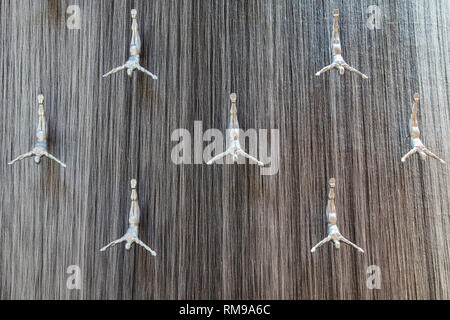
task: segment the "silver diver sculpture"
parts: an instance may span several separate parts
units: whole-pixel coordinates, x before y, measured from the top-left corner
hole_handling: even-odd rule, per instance
[[[419,94],[415,92],[414,97],[414,102],[410,119],[409,126],[410,135],[409,136],[411,143],[412,148],[406,155],[402,157],[401,161],[405,162],[407,158],[416,153],[418,153],[421,155],[421,159],[424,160],[427,158],[427,155],[439,161],[443,164],[447,163],[442,159],[437,156],[425,147],[420,138],[420,132],[417,118],[419,98],[420,98]]]
[[[208,165],[211,165],[215,162],[229,155],[233,156],[234,163],[238,163],[238,156],[242,156],[251,160],[255,162],[260,166],[265,166],[262,162],[243,151],[240,144],[239,139],[239,133],[240,129],[237,117],[237,107],[236,109],[237,94],[233,92],[230,96],[231,102],[232,104],[230,114],[229,132],[230,144],[229,148],[224,152],[216,156],[212,159],[207,162]]]
[[[41,157],[46,157],[50,159],[55,161],[65,168],[67,165],[48,152],[47,146],[48,130],[44,107],[44,98],[43,94],[38,96],[39,112],[39,122],[38,127],[36,131],[36,135],[37,141],[35,146],[33,150],[18,157],[9,163],[9,165],[12,165],[18,161],[20,161],[30,157],[34,157],[35,164],[41,164]]]
[[[130,56],[127,62],[123,65],[118,67],[103,75],[103,77],[107,77],[112,74],[116,73],[119,71],[127,69],[127,73],[129,77],[132,77],[133,73],[136,69],[147,74],[155,80],[157,80],[157,76],[152,73],[144,68],[140,64],[141,40],[138,30],[137,17],[137,10],[132,8],[131,13],[133,22],[132,23],[132,37],[130,47]]]
[[[329,185],[330,189],[329,191],[328,202],[326,210],[328,223],[328,236],[311,249],[311,253],[315,252],[317,248],[330,241],[333,241],[336,248],[339,249],[340,247],[340,241],[352,246],[364,254],[364,250],[348,240],[342,236],[337,226],[337,215],[335,205],[335,190],[334,192],[336,180],[332,177],[329,181]]]
[[[316,76],[320,76],[321,74],[326,72],[334,68],[339,70],[340,75],[344,75],[346,69],[351,72],[353,72],[359,75],[365,79],[368,79],[368,76],[367,76],[356,69],[348,65],[344,60],[342,56],[342,51],[339,33],[339,23],[338,25],[339,10],[333,10],[334,21],[332,37],[332,63],[316,73]]]
[[[122,242],[126,242],[125,246],[126,250],[130,250],[133,243],[135,243],[143,247],[150,252],[152,256],[156,256],[156,252],[149,247],[143,242],[138,238],[138,233],[140,217],[140,210],[138,202],[138,197],[136,189],[137,187],[137,180],[133,179],[131,182],[131,190],[132,188],[131,199],[132,201],[129,216],[129,227],[125,235],[121,238],[110,243],[99,251],[104,251],[110,247],[112,247]]]

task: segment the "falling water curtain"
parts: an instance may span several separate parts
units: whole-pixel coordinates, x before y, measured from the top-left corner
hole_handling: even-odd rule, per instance
[[[0,299],[450,299],[449,218],[450,177],[448,167],[432,159],[422,162],[416,155],[403,164],[399,160],[411,148],[406,137],[414,92],[420,93],[419,124],[425,145],[446,160],[450,160],[449,99],[449,57],[450,2],[446,0],[393,1],[369,0],[250,0],[246,1],[168,0],[136,1],[108,0],[0,0],[0,147]],[[276,175],[263,175],[257,165],[220,165],[192,164],[176,165],[172,160],[172,132],[184,128],[194,136],[194,129],[225,131],[229,122],[229,93],[237,92],[238,117],[242,129],[273,129],[279,132],[279,169]],[[34,144],[37,121],[37,94],[44,94],[49,133],[49,150],[68,164],[66,170],[47,159],[39,166],[29,159],[8,167],[7,163],[15,156],[28,150]],[[129,180],[136,177],[141,211],[140,238],[159,253],[155,258],[139,246],[127,252],[122,244],[102,253],[98,249],[126,232],[130,202]],[[157,82],[139,72],[131,79],[123,72],[102,80],[102,74],[126,61],[131,35],[130,9],[137,8],[140,34],[143,42],[141,64],[159,76]],[[328,243],[311,255],[310,248],[326,236],[327,180],[336,177],[336,205],[341,233],[365,249],[365,255],[345,245],[338,250]],[[335,69],[317,78],[315,73],[330,62],[330,42],[334,9],[340,9],[339,21],[344,60],[370,77],[369,81],[349,72],[341,77]],[[67,286],[71,266],[78,267],[82,289],[72,290]],[[381,283],[378,289],[367,285],[372,265],[380,269]],[[381,20],[371,25],[371,6],[375,6]],[[80,23],[75,29],[69,22],[75,13]],[[80,11],[67,10],[72,5]]]

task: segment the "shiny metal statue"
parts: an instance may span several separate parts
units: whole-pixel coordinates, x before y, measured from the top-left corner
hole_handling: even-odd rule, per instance
[[[133,243],[135,243],[143,247],[150,252],[152,256],[156,256],[156,252],[154,251],[138,238],[138,230],[140,218],[140,210],[138,202],[138,197],[136,189],[137,187],[137,180],[133,179],[131,182],[131,187],[132,191],[131,196],[132,203],[129,215],[129,227],[125,235],[121,238],[112,242],[106,246],[99,251],[104,251],[110,247],[112,247],[122,242],[126,242],[125,246],[126,250],[130,250]]]
[[[352,246],[364,254],[364,250],[359,247],[342,236],[337,226],[337,217],[334,199],[335,199],[335,192],[334,190],[336,181],[333,177],[329,181],[330,190],[329,192],[327,208],[326,210],[328,222],[328,236],[311,249],[311,252],[314,253],[317,248],[330,241],[333,241],[336,248],[339,249],[340,247],[340,241]]]
[[[438,160],[443,164],[447,163],[438,157],[425,147],[420,139],[420,132],[417,118],[419,98],[420,98],[419,94],[415,92],[414,97],[414,102],[410,121],[409,125],[410,135],[409,137],[411,142],[412,150],[407,153],[401,160],[403,162],[412,155],[416,153],[420,154],[422,160],[425,160],[427,157],[427,155]]]
[[[351,72],[353,72],[361,76],[365,79],[368,79],[368,76],[355,69],[347,64],[344,60],[342,56],[341,41],[340,43],[339,30],[338,20],[339,14],[339,10],[333,10],[334,22],[332,40],[332,63],[316,73],[316,76],[320,76],[323,73],[335,68],[339,70],[340,75],[344,75],[346,69]]]
[[[133,73],[136,69],[147,74],[155,80],[157,80],[157,76],[152,73],[141,66],[140,63],[141,41],[138,30],[137,17],[137,9],[132,9],[131,12],[133,22],[132,23],[132,38],[130,46],[130,57],[128,61],[123,65],[118,67],[103,75],[103,77],[107,77],[112,74],[116,73],[119,71],[127,69],[127,74],[132,78]]]
[[[43,94],[38,96],[39,112],[39,122],[38,127],[36,133],[37,141],[35,146],[32,151],[29,152],[18,157],[8,164],[11,165],[18,161],[20,161],[30,157],[34,157],[35,164],[41,164],[41,157],[46,157],[59,163],[61,166],[66,167],[66,165],[48,152],[47,145],[48,129],[45,115],[44,104],[44,98]]]
[[[239,138],[239,130],[240,130],[238,121],[237,116],[237,107],[236,109],[237,94],[233,92],[230,96],[231,102],[232,104],[230,114],[231,112],[229,128],[230,142],[230,147],[224,152],[214,157],[214,158],[207,162],[208,166],[219,160],[229,155],[233,156],[234,163],[238,163],[238,157],[239,155],[247,158],[253,161],[258,163],[259,166],[265,166],[262,162],[255,158],[244,152],[240,145]]]

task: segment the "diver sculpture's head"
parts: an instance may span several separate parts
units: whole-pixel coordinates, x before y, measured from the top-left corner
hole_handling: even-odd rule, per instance
[[[333,240],[334,244],[336,249],[340,249],[340,241],[338,240]]]
[[[127,71],[128,76],[131,77],[132,77],[134,69],[133,71],[133,68],[128,68]]]
[[[130,250],[131,248],[131,243],[129,242],[127,242],[125,246],[126,250]]]
[[[34,158],[34,160],[36,164],[40,164],[41,162],[41,156],[40,155],[36,155]]]
[[[427,159],[427,155],[423,152],[419,152],[421,160],[425,161]]]

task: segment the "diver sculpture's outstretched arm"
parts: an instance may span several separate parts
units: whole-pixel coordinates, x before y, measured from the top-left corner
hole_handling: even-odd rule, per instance
[[[48,158],[58,163],[63,167],[65,168],[67,167],[65,163],[64,163],[48,152],[47,151],[44,155]]]
[[[110,247],[112,247],[125,241],[127,240],[125,239],[127,238],[123,237],[117,240],[113,241],[104,247],[100,249],[101,252],[105,251]]]
[[[341,241],[353,247],[359,251],[363,253],[364,253],[364,250],[341,235],[342,236],[338,239]]]
[[[22,155],[21,155],[15,159],[10,162],[9,161],[9,165],[12,165],[17,162],[33,156],[35,155],[33,151],[26,153]]]
[[[428,149],[427,148],[423,148],[423,152],[430,156],[431,157],[439,161],[443,164],[447,164],[446,163],[443,159],[440,158]]]
[[[366,75],[362,73],[358,70],[352,67],[346,63],[346,64],[343,65],[344,69],[345,68],[351,72],[355,73],[359,75],[365,79],[369,79],[370,78]]]
[[[325,67],[316,73],[316,76],[320,76],[321,74],[326,72],[338,66],[337,65],[336,63],[335,63],[333,63]]]
[[[156,256],[157,255],[156,252],[149,247],[142,241],[140,239],[136,239],[135,242],[139,245],[143,247],[148,251],[150,252],[152,256]]]
[[[238,151],[237,149],[237,154],[247,158],[252,161],[253,161],[259,165],[260,166],[264,166],[264,163],[255,158],[256,157],[251,156],[242,150],[240,148]]]
[[[145,73],[151,77],[155,80],[159,79],[158,78],[157,76],[152,73],[141,66],[140,65],[136,65],[136,69],[138,69],[140,71]]]
[[[410,150],[407,154],[402,157],[401,161],[404,162],[411,156],[419,151],[418,150],[417,148],[416,148],[414,148]]]
[[[228,150],[216,156],[212,159],[207,162],[208,165],[212,165],[214,163],[227,156],[232,154],[232,150],[230,149],[228,149]]]
[[[113,69],[107,73],[103,75],[104,78],[109,76],[113,74],[118,72],[127,68],[127,64],[125,64],[123,65]]]
[[[311,249],[311,253],[313,253],[317,250],[316,249],[320,247],[331,240],[331,238],[332,237],[328,236],[326,238],[321,241],[315,246]]]

